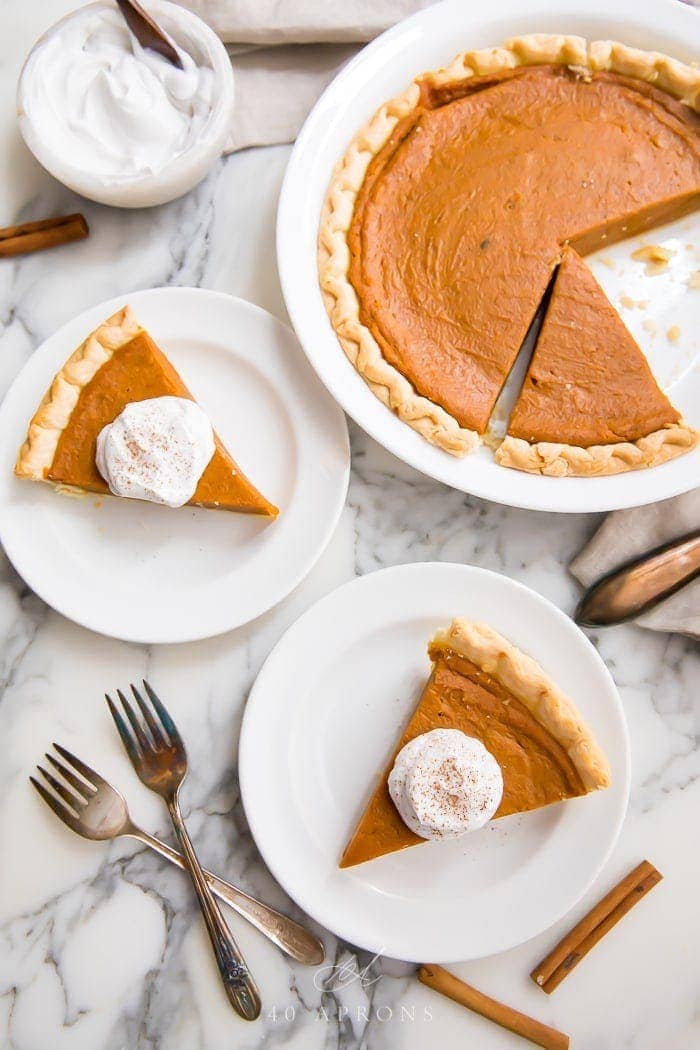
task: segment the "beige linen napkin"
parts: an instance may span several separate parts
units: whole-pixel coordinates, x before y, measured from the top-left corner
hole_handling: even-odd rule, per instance
[[[605,574],[660,545],[678,538],[700,527],[700,489],[645,507],[614,512],[607,517],[599,529],[570,566],[571,573],[587,588]],[[639,625],[653,630],[679,633],[700,639],[700,579],[696,579],[678,592],[635,620]]]
[[[292,142],[314,103],[338,70],[365,43],[399,20],[429,5],[432,0],[308,0],[178,0],[206,21],[225,42],[231,55],[235,78],[236,102],[233,129],[226,153],[248,147]]]
[[[335,74],[362,45],[405,17],[432,4],[437,0],[176,0],[202,17],[224,41],[231,56],[236,80],[236,107],[231,135],[225,153],[246,148],[294,141],[310,109]]]

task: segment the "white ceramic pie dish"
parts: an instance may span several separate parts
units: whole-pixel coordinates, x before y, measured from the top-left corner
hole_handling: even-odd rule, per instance
[[[614,846],[624,818],[629,792],[629,743],[623,710],[614,682],[595,648],[569,618],[534,591],[501,575],[475,567],[442,563],[425,563],[388,568],[347,583],[317,603],[290,628],[267,659],[249,696],[240,737],[239,774],[245,813],[257,845],[273,876],[307,913],[341,937],[369,951],[411,961],[463,961],[503,951],[537,935],[568,912],[592,884]],[[457,616],[487,623],[536,660],[571,697],[611,762],[611,787],[543,810],[497,820],[479,831],[450,842],[431,842],[340,871],[337,862],[430,672],[426,649],[430,636]]]
[[[498,44],[510,36],[533,31],[579,33],[591,39],[614,38],[649,49],[660,49],[690,62],[700,56],[700,18],[675,0],[623,0],[612,9],[601,1],[562,0],[555,6],[542,0],[524,6],[509,0],[496,0],[485,9],[476,9],[457,0],[446,0],[401,23],[368,46],[338,76],[315,107],[297,141],[284,181],[278,216],[278,263],[288,311],[304,349],[322,380],[344,409],[387,449],[417,469],[456,488],[506,504],[535,509],[567,512],[606,510],[652,502],[692,488],[700,481],[700,449],[654,469],[601,478],[546,478],[497,466],[490,448],[484,446],[460,460],[432,446],[390,413],[374,396],[346,358],[328,321],[317,282],[317,240],[320,211],[332,170],[354,134],[383,102],[403,89],[418,72],[445,64],[459,50]],[[646,354],[661,384],[692,426],[700,427],[700,291],[687,287],[688,275],[700,265],[699,243],[700,217],[696,214],[653,232],[653,242],[672,248],[674,253],[667,273],[651,277],[629,256],[644,238],[634,238],[587,258],[595,274]],[[503,407],[507,407],[522,379],[524,361],[519,361],[509,382]],[[681,343],[670,342],[665,334],[675,326],[682,331]],[[647,303],[643,309],[623,306],[623,301]]]

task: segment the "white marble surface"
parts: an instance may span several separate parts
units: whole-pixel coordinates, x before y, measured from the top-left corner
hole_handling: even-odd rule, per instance
[[[54,738],[91,760],[127,794],[136,818],[152,831],[169,834],[164,809],[137,781],[107,719],[102,692],[147,673],[169,704],[188,743],[193,771],[183,796],[202,861],[271,903],[294,910],[259,861],[241,810],[235,770],[237,736],[246,694],[263,659],[287,625],[316,598],[355,574],[406,561],[435,559],[471,562],[519,578],[570,612],[578,593],[565,565],[597,522],[592,516],[549,516],[505,509],[448,490],[396,462],[353,427],[353,469],[347,508],[329,548],[309,578],[285,604],[251,626],[211,641],[175,647],[138,647],[100,638],[63,620],[37,600],[3,560],[0,599],[0,1044],[3,1050],[166,1050],[273,1047],[326,1048],[517,1047],[525,1043],[421,987],[404,964],[375,961],[366,978],[334,991],[320,976],[289,961],[240,920],[231,920],[261,984],[265,1003],[262,1019],[248,1027],[233,1016],[218,983],[201,923],[184,876],[130,843],[85,843],[60,826],[30,790],[26,776]],[[629,814],[616,853],[585,902],[556,929],[505,955],[454,968],[464,979],[572,1035],[572,1046],[589,1050],[689,1050],[700,1045],[700,835],[699,669],[696,647],[688,641],[624,626],[593,637],[622,691],[633,746],[633,788]],[[5,0],[0,13],[0,225],[81,208],[93,228],[87,243],[0,264],[0,392],[43,338],[75,313],[105,298],[155,284],[196,285],[236,293],[284,317],[274,258],[274,212],[288,148],[251,151],[226,159],[199,189],[173,205],[146,212],[115,212],[78,200],[43,173],[25,151],[13,123],[13,86],[23,53],[42,28],[71,5],[63,0]],[[665,880],[549,999],[529,982],[528,971],[570,923],[627,869],[646,855],[663,871]],[[329,960],[364,968],[371,960],[324,933]]]

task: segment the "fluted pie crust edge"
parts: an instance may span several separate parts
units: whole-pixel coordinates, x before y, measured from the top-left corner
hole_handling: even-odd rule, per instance
[[[18,477],[43,481],[54,460],[59,440],[68,423],[82,391],[119,348],[131,341],[143,329],[127,305],[96,328],[71,355],[56,375],[30,422],[26,439],[19,452],[14,471]]]
[[[700,442],[700,434],[683,421],[667,426],[632,442],[623,442],[585,447],[551,442],[528,442],[524,439],[506,436],[495,452],[495,459],[500,465],[531,473],[554,477],[573,476],[581,477],[606,476],[659,465],[694,448]]]
[[[608,787],[612,781],[609,762],[573,702],[543,670],[535,660],[521,651],[487,624],[470,622],[464,619],[454,619],[448,628],[437,632],[430,644],[430,648],[449,650],[463,656],[495,679],[520,701],[565,750],[576,769],[586,790],[591,791]]]
[[[583,73],[607,71],[649,82],[700,113],[700,70],[661,53],[640,50],[616,41],[602,40],[589,43],[581,36],[533,34],[512,38],[500,47],[459,53],[447,67],[417,76],[406,91],[385,103],[359,131],[335,167],[322,210],[318,246],[319,279],[326,310],[344,352],[377,397],[401,419],[437,447],[456,456],[465,456],[482,442],[476,431],[464,428],[444,409],[416,392],[411,383],[383,357],[380,346],[360,318],[360,301],[349,279],[350,251],[347,238],[356,201],[372,158],[382,149],[396,125],[417,107],[420,94],[419,81],[428,79],[436,87],[478,76],[498,74],[521,66],[553,63],[567,65]],[[496,459],[502,465],[551,476],[611,474],[657,465],[694,447],[700,438],[693,429],[681,422],[637,440],[585,449],[562,444],[528,443],[520,439],[506,438]]]

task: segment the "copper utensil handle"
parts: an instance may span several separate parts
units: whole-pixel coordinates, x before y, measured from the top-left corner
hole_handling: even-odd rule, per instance
[[[136,0],[116,0],[119,8],[129,28],[142,46],[155,51],[177,68],[183,69],[183,65],[174,43],[169,36],[140,5]]]
[[[672,594],[700,574],[700,529],[695,532],[669,543],[607,575],[585,593],[574,616],[578,624],[592,627],[613,625],[632,619]]]

